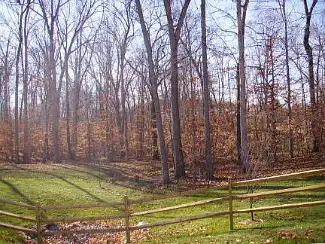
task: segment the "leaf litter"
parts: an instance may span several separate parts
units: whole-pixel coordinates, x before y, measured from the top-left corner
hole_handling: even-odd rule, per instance
[[[119,232],[108,232],[106,233],[75,233],[67,235],[65,234],[61,234],[45,237],[44,238],[43,243],[48,244],[100,244],[115,243],[117,244],[122,243],[126,243],[125,231]],[[50,230],[67,231],[94,230],[98,229],[117,228],[123,228],[123,225],[117,225],[110,222],[91,222],[80,221],[67,224],[59,224],[57,225],[51,224]],[[149,229],[139,229],[131,232],[131,239],[132,243],[140,243],[143,241],[152,237],[152,235]],[[37,240],[36,236],[30,236],[24,235],[25,243],[28,244],[36,244]],[[47,228],[44,232],[50,232]]]

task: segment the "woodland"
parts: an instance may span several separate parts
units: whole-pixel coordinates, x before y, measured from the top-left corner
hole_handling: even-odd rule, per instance
[[[324,154],[325,141],[325,2],[321,0],[263,0],[259,1],[239,0],[225,0],[219,1],[191,0],[19,0],[0,2],[0,160],[16,163],[59,163],[63,161],[112,162],[127,162],[132,159],[143,160],[157,160],[160,165],[162,183],[167,184],[173,179],[189,177],[214,180],[217,166],[222,163],[235,164],[249,177],[254,177],[254,173],[263,167],[271,171],[279,162],[300,157]]]

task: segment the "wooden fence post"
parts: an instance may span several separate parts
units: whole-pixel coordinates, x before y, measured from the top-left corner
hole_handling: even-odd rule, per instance
[[[41,206],[39,202],[37,202],[36,205],[36,223],[37,227],[36,225],[37,235],[37,242],[38,244],[42,244],[43,243],[42,230],[42,210]]]
[[[229,216],[230,226],[230,230],[233,230],[234,229],[233,212],[233,204],[232,189],[233,185],[232,187],[232,179],[230,176],[228,179],[228,185],[229,201]]]
[[[130,218],[129,205],[129,201],[128,196],[124,196],[124,200],[125,214],[126,215],[125,218],[126,237],[126,243],[131,243],[130,236],[130,224],[129,220]]]

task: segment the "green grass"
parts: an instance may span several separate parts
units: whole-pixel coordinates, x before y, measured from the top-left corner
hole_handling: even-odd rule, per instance
[[[251,215],[247,214],[235,215],[235,230],[229,232],[229,220],[227,216],[200,220],[150,229],[152,237],[141,242],[148,243],[302,243],[325,242],[325,205],[316,207],[302,208],[257,213],[253,216],[259,221],[249,221]],[[33,204],[39,202],[43,205],[60,205],[109,202],[122,201],[123,196],[127,195],[132,199],[154,196],[146,191],[142,191],[120,186],[103,171],[97,171],[88,167],[69,166],[64,164],[54,167],[35,168],[31,167],[23,168],[13,165],[0,163],[0,198]],[[198,214],[227,210],[228,202],[205,205],[145,216],[132,218],[132,224],[136,224],[141,221],[152,223],[159,221],[165,221],[177,217],[186,217]],[[199,200],[227,196],[227,190],[208,190],[202,193],[189,196],[175,197],[132,206],[132,211],[141,211],[187,203]],[[253,203],[254,207],[322,200],[325,200],[325,190],[318,190],[284,195],[273,198],[258,199]],[[121,213],[121,208],[95,208],[86,210],[47,211],[46,216],[77,217]],[[324,177],[311,177],[303,180],[294,180],[265,184],[256,188],[255,191],[260,191],[280,189],[324,183]],[[0,227],[0,243],[21,243],[22,239],[16,232]],[[0,210],[7,211],[32,217],[34,213],[23,208],[0,203]],[[0,215],[0,221],[8,222],[31,228],[32,224]],[[234,209],[243,209],[249,207],[249,200],[234,202]],[[235,193],[247,193],[247,188],[234,188]]]

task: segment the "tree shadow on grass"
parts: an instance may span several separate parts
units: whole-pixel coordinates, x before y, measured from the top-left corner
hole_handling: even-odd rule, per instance
[[[318,190],[316,193],[316,191],[312,193],[302,194],[296,194],[290,193],[292,194],[282,195],[281,197],[284,201],[298,199],[298,200],[301,199],[320,200],[319,199],[323,200],[324,198],[325,191]]]
[[[135,190],[147,193],[152,193],[152,190],[157,182],[153,180],[148,180],[144,179],[140,176],[136,177],[137,174],[133,172],[128,172],[116,167],[107,165],[108,164],[102,165],[98,165],[83,163],[78,163],[77,167],[78,166],[82,166],[89,169],[98,171],[105,176],[100,176],[93,173],[78,169],[72,168],[63,165],[59,167],[68,169],[74,171],[90,175],[100,180],[105,180],[109,179],[114,180],[109,183],[116,185],[126,188]],[[121,183],[126,182],[128,183]],[[71,164],[74,165],[76,164]]]
[[[0,182],[1,182],[9,187],[12,191],[14,193],[21,197],[25,203],[32,205],[35,204],[35,203],[20,191],[16,186],[9,182],[1,178],[0,177]]]
[[[47,172],[42,172],[34,170],[23,168],[18,165],[13,166],[22,170],[30,172],[35,173],[48,175],[61,180],[69,185],[70,185],[76,188],[92,198],[97,201],[101,203],[103,203],[108,202],[98,197],[87,190],[79,186],[63,177],[53,173]]]
[[[119,166],[115,163],[111,165],[107,164],[100,165],[102,166],[84,163],[81,165],[87,168],[95,170],[98,170],[104,173],[107,177],[112,178],[119,180],[125,180],[133,182],[136,178],[137,179],[137,183],[145,185],[146,184],[152,184],[157,180],[153,179],[145,179],[143,170],[142,169],[132,168],[133,169],[128,168],[124,168],[120,166]]]
[[[240,224],[240,221],[235,222],[235,226],[233,231],[244,232],[248,230],[255,230],[266,231],[278,228],[285,227],[283,226],[287,227],[294,226],[294,223],[285,222],[284,220],[274,222],[274,220],[266,219],[266,221],[263,217],[263,222],[255,221],[251,222],[249,217],[248,220],[247,218],[249,224],[245,225],[246,224]]]

